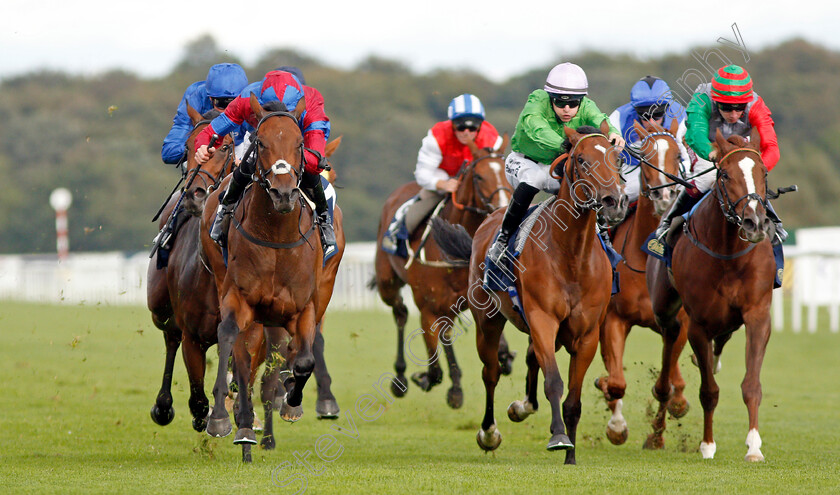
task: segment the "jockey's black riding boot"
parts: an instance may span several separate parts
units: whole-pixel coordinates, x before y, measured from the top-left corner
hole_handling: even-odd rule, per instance
[[[669,210],[664,214],[654,236],[663,244],[665,244],[665,237],[674,218],[680,215],[687,213],[700,199],[692,196],[683,189],[679,194]]]
[[[523,182],[519,184],[514,192],[512,201],[508,206],[501,226],[499,235],[488,251],[487,256],[493,263],[498,264],[506,254],[506,248],[511,236],[518,228],[526,214],[531,202],[539,191],[539,189]]]
[[[775,229],[775,233],[774,237],[772,241],[773,244],[780,244],[784,242],[788,237],[788,233],[783,227],[781,220],[768,200],[765,204],[767,215],[774,224]]]
[[[333,227],[329,219],[328,210],[328,206],[320,175],[304,171],[301,182],[301,186],[304,190],[309,198],[315,203],[317,218],[325,258],[330,255],[337,249],[335,235]]]
[[[230,221],[230,216],[235,205],[241,197],[244,190],[251,181],[251,176],[253,172],[253,163],[246,158],[233,172],[227,188],[216,211],[216,216],[212,225],[209,236],[222,247],[226,246],[227,237],[226,235]]]

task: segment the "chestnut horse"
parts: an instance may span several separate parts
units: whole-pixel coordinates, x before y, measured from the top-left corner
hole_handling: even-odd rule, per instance
[[[599,325],[603,322],[610,297],[613,278],[611,264],[595,233],[598,212],[608,224],[615,225],[626,216],[627,202],[618,171],[618,159],[605,135],[609,130],[605,121],[599,131],[591,127],[575,130],[564,126],[569,151],[560,188],[553,203],[539,214],[541,229],[532,231],[512,269],[523,312],[519,313],[507,291],[491,292],[482,286],[486,253],[498,231],[503,218],[503,211],[493,213],[478,229],[470,247],[459,251],[457,245],[468,240],[467,234],[437,223],[435,233],[443,249],[453,257],[470,260],[470,308],[476,322],[477,349],[483,365],[482,375],[486,392],[485,412],[477,437],[478,446],[487,451],[496,449],[502,440],[494,418],[494,393],[499,377],[498,344],[507,320],[530,337],[525,400],[512,403],[508,412],[512,420],[520,421],[537,410],[537,377],[541,368],[545,377],[544,391],[552,412],[548,450],[566,450],[565,464],[575,464],[574,442],[581,411],[581,393],[584,376],[597,350]],[[564,402],[561,419],[560,400],[563,394],[563,382],[554,356],[562,346],[570,353],[568,396]],[[486,296],[473,297],[477,289],[484,290]]]
[[[420,186],[414,181],[400,187],[389,196],[383,208],[378,230],[378,242],[375,257],[375,275],[369,286],[376,287],[382,300],[391,307],[397,326],[397,358],[395,363],[396,381],[392,382],[392,393],[400,398],[407,392],[406,363],[404,355],[405,329],[408,312],[400,292],[405,283],[411,287],[414,301],[419,311],[424,341],[429,358],[427,371],[414,373],[411,380],[426,392],[442,381],[443,373],[439,360],[439,341],[445,344],[443,348],[448,363],[452,385],[447,394],[447,404],[453,408],[460,408],[463,402],[463,392],[460,384],[461,372],[455,357],[450,335],[441,336],[438,321],[449,321],[464,310],[463,304],[468,282],[468,272],[466,263],[457,264],[446,261],[433,237],[429,236],[423,241],[429,227],[420,226],[410,240],[410,249],[416,254],[424,248],[423,256],[418,255],[408,264],[404,258],[386,253],[381,248],[381,241],[396,211],[402,204],[420,191]],[[504,172],[504,158],[502,154],[508,143],[508,137],[505,133],[500,150],[478,149],[473,141],[468,144],[474,160],[463,167],[458,176],[459,184],[457,191],[448,198],[439,213],[439,217],[463,226],[472,234],[489,213],[508,204],[512,193]],[[506,343],[500,354],[509,372],[513,356],[508,354]]]
[[[303,172],[303,137],[297,121],[305,108],[303,100],[291,113],[281,106],[262,108],[253,93],[250,99],[251,108],[259,122],[255,132],[256,171],[254,181],[244,195],[233,215],[228,236],[227,267],[219,247],[208,237],[218,199],[218,192],[210,195],[201,226],[201,243],[214,272],[220,302],[221,322],[218,328],[220,362],[213,391],[215,402],[207,427],[208,435],[226,436],[232,429],[223,399],[227,393],[226,363],[233,350],[234,356],[235,378],[240,391],[248,390],[246,378],[251,374],[248,349],[234,344],[238,335],[256,323],[265,324],[268,350],[267,368],[273,373],[263,385],[262,400],[265,411],[265,430],[262,445],[269,450],[275,446],[271,412],[279,374],[276,358],[280,353],[280,326],[292,336],[288,357],[293,376],[285,382],[286,391],[280,413],[285,421],[298,421],[303,414],[301,406],[303,389],[315,366],[313,351],[317,323],[321,322],[332,294],[335,277],[344,249],[344,235],[341,226],[341,212],[337,205],[333,213],[338,252],[325,264],[312,209],[304,199],[299,188]],[[238,429],[233,443],[243,445],[243,461],[250,462],[250,446],[257,442],[253,431],[250,393],[240,393],[234,413]]]
[[[199,167],[194,159],[194,139],[219,111],[210,111],[203,117],[188,104],[187,111],[194,127],[187,140],[187,157],[186,185],[181,193],[173,194],[163,212],[159,225],[162,230],[177,205],[182,209],[180,227],[175,238],[170,241],[168,266],[157,268],[160,249],[156,250],[151,258],[147,274],[147,304],[154,324],[163,331],[166,347],[166,356],[162,386],[150,414],[154,422],[162,426],[170,423],[174,417],[171,392],[172,376],[175,358],[179,345],[183,342],[183,356],[190,384],[189,408],[193,417],[192,427],[197,431],[205,430],[209,403],[204,391],[205,358],[207,349],[217,342],[216,330],[219,322],[218,300],[212,274],[200,258],[199,224],[208,192],[218,186],[225,174],[232,170],[234,162],[234,147],[232,139],[228,138],[210,161]]]
[[[713,436],[712,420],[720,391],[713,375],[713,342],[717,355],[735,330],[744,324],[746,328],[746,374],[741,386],[749,417],[746,461],[763,461],[758,424],[758,409],[762,394],[759,375],[770,333],[770,307],[775,274],[774,257],[770,241],[774,227],[766,212],[766,169],[761,158],[758,131],[753,129],[749,142],[738,136],[730,137],[727,142],[717,130],[715,146],[722,158],[718,161],[716,182],[712,190],[697,207],[674,244],[671,271],[659,260],[651,256],[647,262],[647,282],[657,323],[663,332],[662,370],[654,388],[654,395],[660,404],[654,429],[665,429],[664,412],[671,394],[670,371],[680,330],[677,314],[681,306],[688,315],[688,339],[697,358],[701,374],[700,401],[704,411],[704,428],[700,451],[704,458],[713,458],[716,448]]]
[[[633,325],[646,327],[661,333],[655,321],[645,278],[647,254],[640,249],[647,238],[657,227],[661,216],[673,202],[672,190],[679,178],[681,156],[676,136],[679,123],[674,120],[669,130],[647,121],[645,127],[636,122],[634,127],[640,139],[640,194],[636,209],[630,212],[625,220],[615,228],[613,243],[623,258],[617,269],[620,277],[621,290],[612,296],[600,333],[601,353],[608,376],[596,379],[595,384],[603,393],[612,414],[606,429],[607,438],[615,445],[624,444],[628,435],[627,424],[622,414],[622,409],[626,386],[623,367],[623,356],[626,340]],[[678,359],[686,341],[685,325],[676,340],[671,365],[671,383],[675,386],[669,407],[671,414],[678,418],[686,414],[689,406],[683,394],[685,383],[678,366]],[[659,438],[649,438],[645,447],[663,447],[660,433]],[[681,310],[679,317],[684,320],[685,314]]]

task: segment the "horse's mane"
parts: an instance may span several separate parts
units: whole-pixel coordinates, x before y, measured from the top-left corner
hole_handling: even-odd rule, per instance
[[[272,112],[276,111],[280,111],[287,112],[288,110],[286,106],[283,102],[275,100],[276,101],[270,101],[262,105],[263,109]]]
[[[594,127],[590,126],[581,126],[575,130],[580,134],[596,134],[601,132],[600,130]],[[567,153],[571,151],[571,143],[567,137],[563,142],[562,147],[563,151]]]
[[[741,147],[745,146],[747,144],[747,140],[741,136],[737,135],[732,135],[726,140],[730,143],[738,146]]]
[[[218,116],[222,113],[215,108],[212,108],[206,112],[202,115],[202,118],[206,120],[211,120]]]

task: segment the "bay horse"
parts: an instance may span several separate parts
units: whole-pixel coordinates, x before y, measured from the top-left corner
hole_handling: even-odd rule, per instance
[[[562,182],[554,202],[540,213],[541,229],[532,231],[512,269],[515,286],[521,299],[521,313],[514,307],[514,303],[507,291],[490,291],[483,286],[486,252],[498,232],[504,211],[494,212],[481,224],[470,246],[468,235],[463,231],[437,223],[435,233],[444,251],[455,258],[470,259],[470,308],[475,320],[477,348],[483,367],[482,375],[486,393],[485,413],[476,437],[479,447],[486,451],[495,450],[502,440],[494,418],[494,394],[499,375],[498,346],[506,321],[530,336],[525,400],[513,402],[508,411],[511,420],[520,421],[537,410],[537,379],[540,368],[545,376],[544,391],[552,412],[548,450],[566,450],[565,464],[575,464],[575,437],[581,411],[582,381],[598,347],[598,330],[605,317],[613,281],[611,264],[597,237],[596,224],[598,213],[610,225],[616,225],[626,215],[627,201],[620,179],[617,155],[606,137],[610,127],[604,121],[600,129],[564,127],[568,145],[565,163]],[[563,383],[554,355],[563,346],[570,353],[568,397],[564,400],[561,418],[560,400],[563,394]]]
[[[158,248],[151,258],[147,274],[147,303],[154,325],[162,330],[166,346],[166,355],[162,385],[151,411],[152,421],[164,427],[174,419],[171,391],[172,376],[175,358],[179,346],[183,343],[182,351],[190,386],[189,408],[193,417],[192,426],[197,432],[205,429],[209,403],[204,391],[206,350],[217,342],[216,331],[219,321],[218,300],[212,273],[200,258],[199,225],[207,194],[218,186],[225,174],[233,170],[234,162],[234,145],[232,139],[226,138],[218,151],[210,161],[200,166],[194,160],[194,141],[197,135],[220,112],[212,110],[203,116],[187,104],[187,109],[193,128],[187,140],[187,156],[186,183],[182,192],[173,194],[161,215],[159,226],[163,230],[176,206],[183,210],[179,215],[180,226],[176,235],[170,242],[168,265],[158,269],[158,258],[163,254]]]
[[[681,306],[688,316],[688,340],[697,358],[701,376],[700,401],[704,411],[704,428],[700,451],[704,459],[713,458],[716,450],[713,434],[712,422],[719,395],[719,388],[713,376],[713,344],[718,355],[735,330],[744,325],[746,329],[746,373],[741,387],[749,418],[746,461],[763,461],[758,424],[758,410],[762,395],[759,375],[770,333],[770,307],[775,274],[775,262],[770,240],[775,228],[766,214],[765,204],[767,200],[766,169],[760,155],[760,136],[754,127],[748,143],[738,135],[725,140],[717,130],[714,146],[718,151],[717,177],[713,188],[686,222],[673,247],[671,269],[658,259],[650,257],[647,262],[647,283],[657,324],[663,331],[662,368],[654,389],[654,395],[660,404],[653,430],[665,430],[664,412],[671,393],[670,370],[680,330],[677,314]]]
[[[272,374],[263,384],[262,399],[265,411],[265,427],[262,445],[268,449],[274,448],[272,409],[279,374],[280,326],[292,336],[288,357],[293,376],[285,381],[286,391],[280,413],[284,421],[298,421],[303,413],[301,406],[303,389],[317,363],[313,351],[317,323],[322,321],[331,296],[345,241],[339,207],[334,208],[334,220],[338,251],[325,265],[319,235],[312,235],[316,228],[312,209],[302,196],[299,186],[303,171],[303,137],[297,121],[304,110],[304,100],[290,112],[278,102],[261,107],[256,96],[251,94],[250,106],[258,121],[255,134],[256,171],[254,179],[234,212],[228,236],[227,267],[221,249],[208,237],[219,199],[217,191],[209,196],[201,227],[201,243],[213,270],[220,303],[221,321],[218,328],[219,366],[213,393],[215,401],[207,427],[208,435],[225,436],[232,431],[224,400],[227,393],[226,362],[233,351],[235,376],[240,392],[248,390],[246,379],[251,373],[249,352],[244,346],[234,345],[238,335],[258,323],[265,325],[267,346],[267,366]],[[257,442],[253,431],[250,393],[240,393],[234,413],[238,429],[233,443],[242,445],[243,462],[251,462],[250,447]]]
[[[438,359],[440,351],[437,343],[442,342],[452,384],[447,393],[447,404],[453,408],[460,408],[463,403],[463,393],[460,382],[461,374],[452,345],[451,336],[440,335],[441,326],[435,322],[453,319],[465,309],[465,297],[468,284],[468,270],[466,264],[451,263],[444,258],[433,236],[427,236],[429,228],[424,221],[409,240],[413,259],[409,264],[403,257],[389,254],[381,249],[382,239],[397,209],[421,190],[416,181],[399,186],[385,201],[379,223],[375,259],[375,274],[368,287],[377,289],[381,299],[391,308],[397,327],[397,357],[395,363],[396,378],[391,385],[392,393],[398,397],[404,396],[407,390],[405,351],[405,327],[408,317],[408,310],[399,291],[407,284],[411,287],[413,298],[419,311],[422,333],[428,357],[427,371],[413,373],[411,380],[424,391],[429,391],[443,380],[443,371]],[[439,213],[439,217],[463,226],[470,233],[474,233],[486,216],[497,209],[506,206],[512,197],[512,191],[504,173],[504,151],[509,141],[506,133],[499,151],[480,149],[471,141],[468,145],[474,159],[463,166],[457,177],[459,184],[457,191],[447,198]],[[509,373],[513,358],[505,344],[499,355]]]
[[[672,194],[680,171],[681,155],[676,136],[679,123],[674,119],[669,130],[647,120],[643,127],[638,121],[633,126],[640,139],[640,192],[636,209],[630,211],[624,221],[614,228],[613,243],[623,258],[618,267],[621,290],[612,296],[600,332],[600,351],[608,375],[595,379],[595,385],[604,395],[612,414],[606,429],[606,437],[615,445],[623,444],[628,438],[627,424],[622,413],[623,399],[627,385],[624,375],[623,355],[626,341],[633,326],[642,326],[661,333],[655,321],[645,278],[647,254],[641,249],[650,233],[656,229],[662,215],[670,206],[674,198]],[[674,393],[669,404],[669,412],[678,419],[687,413],[689,405],[683,394],[685,383],[678,365],[678,359],[687,339],[684,323],[675,344],[672,356],[670,380],[674,387]],[[663,448],[662,437],[655,432],[645,443],[645,448]],[[686,314],[682,310],[678,314],[679,320],[685,323]]]

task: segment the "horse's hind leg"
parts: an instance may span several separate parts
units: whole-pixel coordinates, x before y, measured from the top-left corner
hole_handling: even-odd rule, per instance
[[[529,343],[529,346],[526,355],[526,360],[527,370],[525,386],[526,394],[524,400],[516,400],[511,403],[508,408],[508,415],[510,420],[516,422],[521,422],[529,416],[537,411],[538,405],[537,386],[540,368],[533,349],[533,345]]]
[[[195,336],[185,332],[183,338],[183,344],[182,353],[186,368],[190,385],[190,394],[189,405],[191,413],[193,417],[192,426],[196,431],[201,432],[205,430],[207,423],[207,418],[209,410],[209,402],[204,390],[204,378],[206,367],[206,349],[195,340]]]
[[[500,374],[500,364],[498,358],[498,352],[499,340],[506,321],[500,314],[491,319],[483,315],[475,315],[476,310],[472,311],[476,319],[476,343],[479,356],[483,364],[482,376],[486,392],[485,411],[481,426],[476,438],[479,447],[486,451],[496,450],[501,442],[501,435],[497,427],[494,415],[494,398],[495,390]]]
[[[748,451],[744,460],[756,462],[765,460],[760,448],[762,443],[758,430],[758,412],[762,396],[762,392],[760,380],[760,373],[766,349],[770,336],[770,321],[768,308],[763,307],[745,315],[746,337],[746,373],[741,387],[743,399],[748,409],[749,421],[749,429],[746,441]]]
[[[447,329],[451,320],[447,318],[441,320],[438,316],[427,309],[421,309],[421,324],[423,336],[428,355],[428,367],[427,371],[417,372],[411,376],[411,380],[423,390],[427,392],[431,390],[434,386],[441,383],[443,379],[443,372],[439,360],[439,336],[440,332]],[[454,353],[452,357],[454,361]]]
[[[403,397],[407,391],[408,381],[405,375],[406,365],[404,354],[404,336],[408,315],[408,310],[400,293],[400,289],[404,285],[394,272],[385,256],[378,249],[375,262],[376,272],[375,280],[377,289],[383,302],[392,308],[392,312],[397,328],[397,356],[394,365],[396,373],[396,382],[391,384],[392,393],[396,397]]]
[[[615,445],[620,445],[626,442],[628,435],[628,430],[626,421],[622,414],[623,398],[626,388],[626,382],[623,370],[623,355],[625,347],[626,339],[630,331],[630,325],[610,308],[600,330],[600,351],[608,376],[596,378],[595,385],[602,392],[611,412],[611,417],[607,424],[606,435],[610,442]]]
[[[444,339],[448,339],[452,332],[449,328],[442,337],[442,342],[443,346],[449,368],[449,376],[452,381],[452,385],[447,394],[447,403],[451,408],[456,409],[460,408],[463,404],[463,392],[461,386],[461,378],[462,374],[454,353],[452,342]]]
[[[266,449],[275,449],[275,439],[273,433],[273,416],[274,400],[279,380],[280,369],[282,360],[281,349],[281,328],[265,326],[263,330],[265,337],[266,345],[265,370],[262,377],[261,388],[261,400],[263,404],[265,422],[263,437],[261,441],[261,446]]]
[[[150,413],[152,420],[157,424],[163,426],[170,424],[174,417],[173,399],[171,393],[171,386],[175,357],[181,341],[181,332],[173,323],[169,325],[172,320],[171,318],[166,322],[154,321],[157,326],[159,322],[164,328],[163,333],[166,349],[165,363],[162,384]]]
[[[586,332],[578,341],[577,349],[572,352],[569,366],[568,395],[563,404],[563,417],[568,433],[568,437],[571,442],[572,447],[566,450],[565,464],[576,464],[575,451],[576,432],[582,411],[581,398],[584,377],[597,351],[599,335],[599,331],[597,327]]]
[[[502,376],[503,375],[510,375],[512,371],[513,362],[516,356],[516,352],[510,350],[509,346],[503,334],[502,334],[500,339],[499,354],[498,352]]]
[[[687,342],[687,335],[688,319],[687,314],[683,311],[678,316],[680,323],[680,332],[675,342],[671,355],[671,374],[670,378],[673,389],[673,394],[668,404],[668,411],[673,417],[678,418],[685,416],[690,408],[689,403],[684,395],[685,381],[681,374],[678,361],[684,347]]]
[[[328,371],[324,356],[325,344],[324,338],[321,330],[322,326],[322,321],[316,325],[316,330],[315,339],[313,345],[313,353],[315,361],[315,366],[314,371],[317,387],[318,397],[316,403],[316,414],[318,419],[336,419],[340,411],[337,401],[331,391],[331,377]]]

